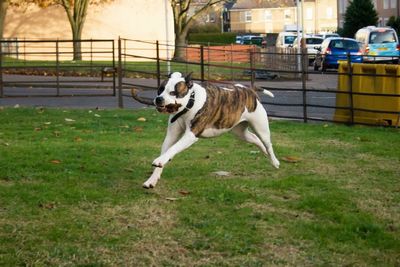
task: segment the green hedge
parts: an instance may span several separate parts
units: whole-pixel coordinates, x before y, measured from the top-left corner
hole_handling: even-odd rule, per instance
[[[235,43],[236,35],[236,33],[190,33],[188,39],[189,44],[209,44],[207,43],[214,44],[228,44]]]

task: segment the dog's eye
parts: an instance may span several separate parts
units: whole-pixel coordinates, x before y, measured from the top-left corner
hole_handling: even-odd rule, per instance
[[[175,91],[171,91],[169,94],[172,96],[176,96],[177,94]]]

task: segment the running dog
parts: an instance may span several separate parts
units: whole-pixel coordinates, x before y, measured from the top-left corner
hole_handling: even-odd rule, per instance
[[[239,84],[227,87],[220,87],[210,84],[203,86],[192,81],[191,74],[184,77],[180,72],[174,72],[169,78],[161,84],[153,103],[159,112],[170,114],[169,122],[166,136],[161,149],[161,155],[153,161],[154,170],[148,180],[143,183],[143,188],[154,188],[160,178],[164,167],[175,155],[189,147],[201,138],[215,137],[231,130],[240,139],[256,145],[265,155],[269,157],[273,166],[279,168],[279,162],[274,153],[272,146],[267,113],[263,107],[255,90]],[[263,90],[265,94],[274,97],[270,91]],[[253,129],[255,133],[249,132],[249,126]]]

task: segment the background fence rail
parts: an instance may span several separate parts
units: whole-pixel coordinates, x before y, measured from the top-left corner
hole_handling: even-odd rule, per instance
[[[130,96],[128,89],[132,87],[141,88],[144,95],[149,98],[154,96],[158,85],[172,70],[186,73],[193,72],[193,77],[200,82],[212,82],[221,84],[241,82],[250,86],[256,86],[267,89],[275,93],[276,97],[272,99],[260,95],[262,103],[267,106],[270,117],[294,119],[305,121],[326,121],[365,124],[398,126],[400,118],[394,123],[393,117],[400,115],[400,89],[400,78],[398,72],[391,69],[384,73],[354,73],[350,67],[344,72],[327,71],[323,73],[315,71],[308,64],[308,56],[304,50],[301,54],[292,49],[283,51],[272,48],[263,49],[255,46],[219,46],[201,45],[180,47],[184,52],[184,58],[173,58],[174,46],[159,42],[125,39],[120,39],[116,42],[112,40],[80,40],[82,60],[74,61],[73,40],[2,40],[0,47],[0,97],[16,97],[27,96],[27,90],[23,91],[18,88],[33,88],[29,92],[29,96],[96,96],[100,95],[117,96],[119,107],[124,107],[124,99]],[[353,83],[361,77],[390,79],[394,87],[392,91],[379,92],[354,90]],[[388,108],[362,107],[358,103],[361,96],[368,96],[372,99],[390,99],[392,104]],[[381,119],[365,123],[354,119],[361,114],[374,114]],[[349,120],[338,119],[337,111],[348,112]],[[152,78],[155,82],[150,85],[138,78]],[[337,100],[344,97],[346,100],[344,105],[339,105]],[[347,84],[339,88],[338,83],[346,79]],[[390,120],[384,119],[382,114],[390,115]],[[354,66],[349,61],[348,66]]]

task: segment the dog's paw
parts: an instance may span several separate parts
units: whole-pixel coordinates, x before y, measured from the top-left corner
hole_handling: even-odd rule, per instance
[[[280,163],[277,159],[273,159],[275,160],[272,160],[272,164],[275,168],[279,169]]]
[[[148,181],[147,180],[144,184],[143,182],[143,188],[148,189],[156,187],[154,186],[156,185]]]
[[[160,168],[164,167],[164,166],[169,160],[168,158],[161,156],[157,158],[153,161],[152,166],[156,167],[160,167]]]

